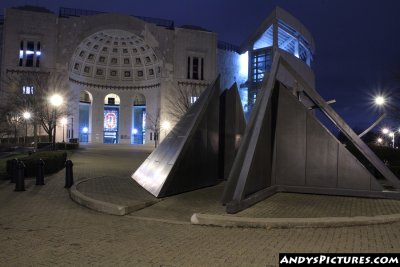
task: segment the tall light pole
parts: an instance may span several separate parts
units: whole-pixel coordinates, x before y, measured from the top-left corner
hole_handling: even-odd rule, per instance
[[[27,125],[28,121],[31,117],[31,113],[27,111],[23,113],[23,117],[25,121],[26,130],[24,139],[24,143],[26,146],[27,134]]]
[[[53,140],[53,150],[57,149],[56,148],[56,128],[57,112],[57,108],[62,105],[63,101],[63,97],[58,94],[55,94],[51,96],[49,100],[51,105],[54,107],[53,113],[54,115],[53,119],[54,125],[53,124],[54,129]]]
[[[62,117],[64,118],[60,118],[62,119],[60,120],[63,128],[62,127],[63,131],[63,143],[65,143],[65,141],[64,136],[65,138],[64,128],[67,123],[67,121],[68,121],[66,117]]]

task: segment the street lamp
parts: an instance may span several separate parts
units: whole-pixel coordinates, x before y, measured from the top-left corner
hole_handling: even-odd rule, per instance
[[[382,138],[378,138],[377,141],[378,144],[382,144],[383,140]]]
[[[49,99],[50,104],[54,107],[54,111],[53,109],[54,115],[53,119],[54,123],[54,127],[53,144],[53,148],[55,151],[56,147],[55,143],[56,139],[56,126],[57,112],[57,108],[63,104],[63,100],[62,96],[58,94],[53,94]]]
[[[386,100],[383,96],[376,96],[374,100],[375,104],[379,106],[383,106],[385,104]]]
[[[63,143],[65,143],[65,139],[64,138],[65,134],[64,133],[64,128],[67,123],[67,119],[68,118],[64,117],[62,118],[61,118],[60,122],[61,122],[63,129]]]
[[[162,125],[161,125],[165,132],[165,138],[167,134],[167,133],[171,128],[171,123],[169,121],[165,120],[166,121],[163,121]]]
[[[26,131],[24,140],[24,144],[26,144],[27,136],[27,123],[28,121],[31,117],[31,113],[27,111],[26,110],[23,114],[23,117],[25,121]]]
[[[382,131],[383,134],[387,135],[389,133],[389,129],[387,128],[383,128]]]

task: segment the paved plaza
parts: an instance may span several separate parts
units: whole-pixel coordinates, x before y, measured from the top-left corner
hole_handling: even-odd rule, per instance
[[[219,215],[224,214],[223,206],[218,205],[218,196],[224,184],[164,199],[159,201],[127,179],[152,150],[143,147],[124,145],[90,145],[72,154],[76,184],[85,180],[92,182],[77,188],[89,197],[117,204],[131,205],[135,201],[155,202],[150,206],[137,210],[125,216],[108,215],[82,206],[71,200],[68,190],[64,189],[64,171],[45,178],[46,186],[36,186],[33,179],[26,180],[26,192],[13,192],[14,186],[7,181],[0,181],[0,266],[205,266],[277,266],[279,252],[400,252],[400,222],[391,222],[379,224],[345,227],[273,228],[220,227],[195,225],[190,224],[190,217],[195,212]],[[367,216],[387,215],[400,213],[400,204],[394,200],[379,200],[280,193],[236,215],[238,217],[263,217],[286,218],[290,215],[294,217]],[[112,197],[106,192],[118,192]]]

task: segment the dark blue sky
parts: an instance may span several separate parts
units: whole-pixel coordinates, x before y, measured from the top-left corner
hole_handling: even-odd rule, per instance
[[[342,117],[353,127],[365,127],[377,118],[378,112],[371,109],[371,95],[379,91],[393,92],[397,87],[393,80],[393,72],[400,71],[400,1],[394,0],[283,0],[165,0],[106,1],[92,0],[87,1],[69,0],[33,0],[29,1],[17,0],[1,0],[0,5],[1,9],[8,7],[27,4],[44,6],[57,12],[59,6],[164,18],[174,20],[176,25],[190,24],[200,26],[218,33],[220,39],[240,46],[277,4],[299,19],[310,31],[314,38],[316,45],[315,63],[313,67],[317,80],[317,89],[325,99],[335,98],[338,102],[333,106]]]

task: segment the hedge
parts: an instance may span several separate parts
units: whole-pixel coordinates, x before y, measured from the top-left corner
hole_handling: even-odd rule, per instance
[[[26,157],[22,157],[18,159],[24,163],[26,167],[25,172],[25,177],[36,176],[37,162],[40,158],[45,162],[44,169],[45,174],[49,174],[54,173],[64,168],[64,165],[67,158],[67,153],[62,151],[45,151],[43,152],[38,152]],[[11,177],[11,169],[12,159],[7,161],[7,172]]]
[[[78,149],[79,147],[79,143],[66,143],[58,142],[60,143],[56,143],[56,148],[60,150],[69,150]],[[39,142],[37,146],[39,150],[40,149],[46,148],[51,149],[52,147],[52,143],[50,142],[41,142],[40,144]]]

